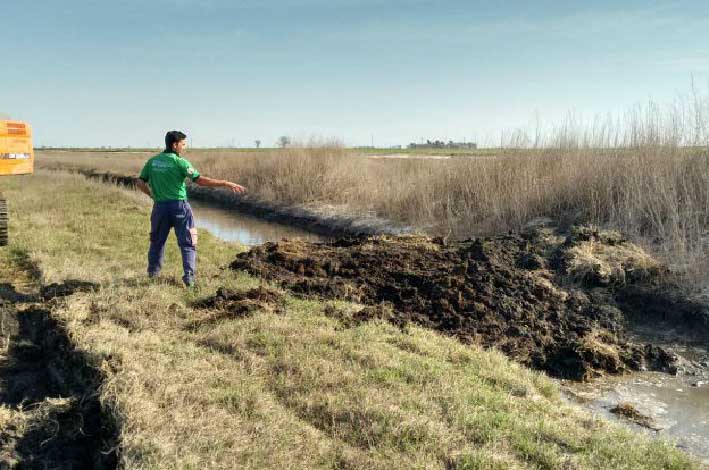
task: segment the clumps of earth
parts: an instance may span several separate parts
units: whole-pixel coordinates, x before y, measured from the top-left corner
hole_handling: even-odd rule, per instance
[[[656,426],[651,418],[639,412],[632,404],[626,402],[622,402],[608,410],[614,414],[638,425],[656,431],[660,429]]]
[[[196,319],[193,326],[197,326],[216,322],[220,320],[242,318],[252,315],[256,311],[279,313],[284,313],[284,295],[275,290],[263,287],[259,287],[246,291],[238,291],[225,288],[219,288],[214,296],[207,298],[195,303],[193,307],[206,313],[205,317]]]
[[[407,320],[393,312],[389,305],[382,304],[367,306],[353,310],[349,309],[339,308],[331,304],[326,304],[323,311],[326,316],[336,319],[345,327],[354,327],[373,320],[385,320],[402,327],[406,326]]]
[[[444,239],[420,236],[351,238],[322,243],[284,240],[278,243],[267,243],[237,256],[230,268],[275,281],[298,296],[352,301],[367,307],[349,317],[354,324],[378,317],[400,325],[412,323],[437,330],[466,342],[496,348],[525,365],[544,371],[555,377],[586,380],[603,373],[618,373],[647,369],[677,373],[679,357],[662,347],[630,341],[626,333],[631,319],[654,320],[643,316],[645,306],[638,299],[638,292],[659,296],[659,280],[668,272],[641,249],[614,232],[604,232],[586,227],[577,227],[564,234],[542,227],[534,227],[522,234],[472,239],[448,244]],[[629,289],[633,289],[633,302],[617,301]],[[218,301],[227,306],[230,296],[223,293]],[[243,308],[236,299],[236,313]]]
[[[54,283],[41,287],[40,294],[43,300],[47,301],[57,297],[66,297],[78,292],[89,292],[98,290],[100,286],[96,283],[80,280],[71,279],[60,283]]]

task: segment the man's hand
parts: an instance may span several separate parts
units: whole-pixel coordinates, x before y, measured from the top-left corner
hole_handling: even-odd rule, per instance
[[[135,180],[135,184],[138,189],[142,192],[148,196],[152,198],[152,193],[149,186],[144,181],[139,178]]]
[[[205,176],[199,176],[194,182],[200,186],[215,187],[222,187],[227,188],[231,191],[235,193],[244,193],[246,190],[246,188],[238,184],[229,181],[210,178]]]
[[[246,190],[246,188],[238,184],[226,181],[225,187],[226,187],[230,190],[235,193],[244,193]]]

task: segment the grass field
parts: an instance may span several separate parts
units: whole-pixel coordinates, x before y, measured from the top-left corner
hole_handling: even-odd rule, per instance
[[[144,277],[150,202],[137,193],[93,183],[76,176],[42,173],[29,177],[3,178],[2,188],[11,206],[11,245],[4,253],[23,254],[39,266],[43,284],[77,278],[100,283],[99,291],[75,294],[53,304],[52,315],[64,323],[78,349],[87,352],[105,376],[100,392],[102,403],[120,425],[121,464],[128,469],[277,468],[442,468],[474,469],[541,468],[693,468],[698,465],[667,443],[652,441],[596,419],[563,403],[556,384],[540,374],[523,369],[497,353],[468,346],[415,326],[404,331],[379,321],[350,327],[324,314],[324,303],[299,300],[282,291],[285,312],[260,311],[250,316],[212,321],[214,312],[195,309],[195,302],[213,295],[219,287],[246,289],[265,285],[263,281],[224,268],[242,248],[201,233],[199,252],[199,290],[185,290],[179,286],[178,253],[173,239],[169,239],[164,280],[152,283]],[[18,419],[12,410],[0,408],[0,419]]]

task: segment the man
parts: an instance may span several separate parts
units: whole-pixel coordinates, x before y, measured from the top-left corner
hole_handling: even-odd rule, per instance
[[[150,247],[148,254],[148,276],[154,278],[158,276],[162,266],[165,244],[171,228],[175,229],[178,245],[181,250],[184,274],[183,279],[184,284],[189,287],[193,286],[195,281],[197,233],[191,208],[187,201],[185,180],[188,176],[192,181],[201,186],[214,187],[225,187],[236,193],[244,193],[245,187],[228,181],[209,178],[201,175],[188,160],[184,159],[181,155],[186,146],[186,134],[179,131],[168,131],[165,137],[165,150],[147,161],[141,172],[136,184],[139,190],[151,197],[154,201],[151,217]]]

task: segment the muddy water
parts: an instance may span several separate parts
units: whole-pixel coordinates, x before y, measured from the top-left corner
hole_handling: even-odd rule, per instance
[[[572,383],[563,383],[562,387],[573,402],[578,402],[598,415],[621,422],[651,435],[675,441],[679,447],[697,456],[705,464],[709,464],[709,375],[705,367],[703,371],[675,376],[654,372],[640,372],[618,377],[606,377],[586,384]],[[620,403],[629,403],[641,414],[651,419],[649,427],[636,425],[611,413],[610,410]],[[685,345],[672,348],[682,357],[708,365],[706,344]]]
[[[225,241],[236,242],[249,246],[256,245],[271,241],[278,241],[284,238],[311,241],[320,241],[322,237],[297,228],[268,221],[227,209],[213,207],[197,201],[190,201],[193,211],[197,227],[208,231],[217,237]]]

